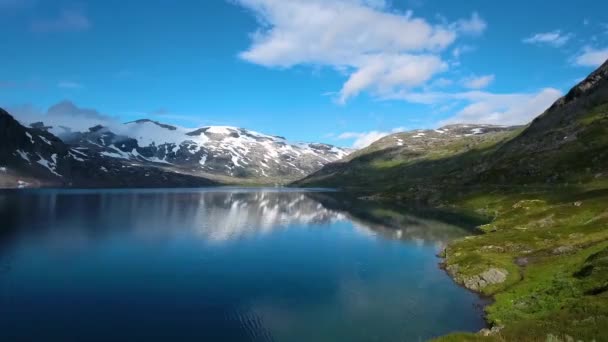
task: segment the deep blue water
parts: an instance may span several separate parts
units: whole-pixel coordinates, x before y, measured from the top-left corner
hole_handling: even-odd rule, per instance
[[[437,252],[449,240],[469,234],[467,230],[444,220],[406,215],[393,208],[354,208],[355,204],[341,205],[339,198],[326,201],[330,194],[252,189],[209,189],[205,190],[0,191],[0,341],[390,341],[417,341],[455,331],[476,331],[484,326],[477,296],[456,285],[438,266]]]

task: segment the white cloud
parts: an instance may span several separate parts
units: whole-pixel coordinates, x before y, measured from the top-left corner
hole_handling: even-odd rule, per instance
[[[77,31],[84,31],[88,29],[92,26],[89,19],[82,10],[76,9],[63,9],[57,17],[51,18],[37,19],[31,22],[30,26],[32,31],[41,33],[52,32]]]
[[[563,34],[560,30],[556,30],[551,32],[537,33],[527,38],[523,39],[523,43],[534,44],[546,44],[555,47],[560,47],[567,43],[572,37],[572,34]]]
[[[403,54],[390,56],[380,55],[370,57],[366,62],[361,65],[359,69],[350,76],[340,91],[339,101],[344,104],[348,99],[357,95],[362,91],[367,89],[374,88],[376,92],[383,93],[388,92],[399,86],[410,88],[424,83],[431,79],[433,75],[447,68],[446,64],[438,57],[433,55],[414,55]]]
[[[474,12],[469,20],[460,20],[456,22],[454,27],[456,30],[466,34],[475,35],[479,35],[484,32],[487,27],[487,23],[480,17],[478,13]]]
[[[542,113],[563,94],[558,90],[553,88],[545,88],[536,93],[500,94],[496,94],[481,92],[475,92],[464,95],[463,98],[467,99],[471,102],[452,117],[442,122],[442,124],[457,123],[470,123],[504,125],[517,125],[526,124]]]
[[[463,80],[463,84],[466,88],[473,89],[480,89],[485,88],[491,84],[494,80],[495,79],[495,75],[491,74],[490,75],[478,76],[473,76]]]
[[[124,125],[113,117],[103,114],[96,110],[92,109],[78,107],[72,102],[65,100],[54,105],[44,111],[30,105],[26,105],[11,107],[7,109],[16,119],[26,126],[32,123],[40,121],[55,128],[54,133],[59,133],[58,127],[61,126],[69,127],[76,131],[86,131],[91,127],[98,125],[102,125],[114,128],[119,128]]]
[[[358,149],[364,148],[370,145],[374,142],[382,138],[391,134],[404,131],[406,129],[403,127],[393,128],[391,131],[380,131],[358,132],[346,132],[341,134],[337,136],[337,139],[343,140],[347,140],[354,139],[352,146],[353,148]]]
[[[429,85],[432,89],[432,87],[436,87],[441,88],[450,86],[454,84],[454,81],[450,80],[452,79],[443,78],[439,78],[435,80]]]
[[[450,23],[432,24],[421,18],[414,17],[412,12],[400,13],[390,10],[384,0],[233,0],[238,4],[252,11],[257,17],[260,27],[252,36],[252,45],[239,56],[246,61],[268,67],[288,68],[297,65],[308,65],[329,66],[346,73],[348,78],[338,95],[339,102],[343,102],[363,91],[380,94],[396,89],[409,89],[422,85],[435,75],[447,69],[447,64],[440,58],[440,53],[454,42],[459,35],[479,35],[485,30],[486,24],[476,12],[469,18]]]
[[[585,47],[582,53],[575,57],[575,64],[579,66],[597,67],[604,63],[608,58],[608,48],[600,49],[596,49],[589,47]]]
[[[131,117],[132,120],[144,118],[148,118],[161,121],[168,120],[172,122],[178,121],[187,122],[197,128],[207,125],[213,124],[220,125],[226,125],[226,122],[218,122],[202,121],[199,115],[189,115],[174,113],[166,109],[161,108],[150,112],[123,112],[118,116],[105,114],[95,109],[81,107],[68,100],[64,100],[50,107],[45,111],[28,104],[6,108],[8,112],[24,125],[27,126],[35,122],[44,122],[44,124],[54,128],[50,131],[59,136],[67,132],[62,127],[66,127],[73,131],[85,132],[97,125],[101,125],[106,127],[115,134],[120,134],[131,136],[135,127],[124,125],[125,117]]]
[[[537,92],[529,93],[514,93],[498,94],[482,91],[472,91],[456,93],[431,92],[423,93],[411,93],[393,94],[391,98],[405,100],[410,102],[440,106],[447,105],[461,108],[449,118],[440,122],[441,125],[455,123],[493,124],[498,125],[518,125],[527,123],[543,112],[562,95],[561,91],[553,88],[544,88]]]
[[[464,46],[459,46],[454,48],[452,51],[452,56],[457,59],[459,59],[462,55],[462,54],[476,50],[475,49],[475,47],[467,45],[462,45]]]
[[[68,81],[62,81],[57,84],[57,85],[59,88],[70,89],[81,89],[85,87],[81,84],[76,82]]]

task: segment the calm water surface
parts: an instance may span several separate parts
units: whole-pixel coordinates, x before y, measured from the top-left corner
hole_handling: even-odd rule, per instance
[[[0,192],[0,341],[7,341],[322,341],[418,341],[457,330],[474,331],[483,327],[479,298],[454,284],[438,266],[437,250],[451,240],[471,233],[451,218],[419,217],[393,208],[373,207],[337,198],[333,194],[316,192],[232,189],[201,190],[9,191]]]

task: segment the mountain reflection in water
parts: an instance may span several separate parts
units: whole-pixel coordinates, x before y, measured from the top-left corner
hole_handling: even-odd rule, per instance
[[[106,341],[110,340],[253,341],[422,340],[456,330],[474,331],[484,326],[477,296],[457,286],[438,266],[437,251],[450,240],[471,234],[469,223],[449,213],[398,207],[362,201],[332,191],[215,188],[211,189],[111,190],[41,190],[0,192],[0,340],[53,340]]]
[[[214,190],[171,191],[143,190],[133,192],[119,190],[93,191],[85,190],[72,192],[49,190],[43,190],[44,196],[39,196],[40,192],[30,192],[30,195],[14,196],[0,193],[0,220],[6,224],[1,234],[6,234],[13,225],[37,230],[60,220],[65,228],[61,231],[46,231],[47,234],[61,233],[62,237],[67,229],[84,239],[110,233],[114,230],[131,230],[133,234],[161,238],[165,235],[173,235],[173,231],[194,230],[202,239],[219,242],[257,234],[262,234],[294,225],[322,227],[338,221],[351,221],[362,234],[374,235],[378,234],[391,239],[410,240],[422,244],[435,244],[439,247],[452,240],[472,233],[472,228],[451,223],[444,218],[427,213],[424,218],[405,208],[388,207],[350,198],[348,204],[335,205],[344,200],[344,196],[336,197],[330,192],[308,191],[295,192],[291,191],[219,188]],[[107,228],[102,230],[87,230],[87,223],[92,221],[100,222],[95,226]],[[80,197],[75,203],[72,198],[76,193]]]

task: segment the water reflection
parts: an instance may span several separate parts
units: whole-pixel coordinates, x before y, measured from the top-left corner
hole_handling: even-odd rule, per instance
[[[73,243],[112,234],[117,230],[150,238],[162,238],[193,231],[201,238],[210,241],[224,241],[254,235],[268,233],[274,230],[296,225],[304,227],[317,226],[326,226],[339,221],[352,222],[360,232],[371,236],[378,235],[390,239],[409,240],[421,244],[433,243],[440,246],[453,239],[471,234],[472,222],[460,221],[454,223],[455,217],[443,217],[426,213],[425,217],[406,208],[381,206],[330,193],[311,191],[278,191],[271,189],[256,191],[237,189],[221,189],[213,191],[119,191],[59,191],[49,190],[34,192],[0,192],[0,222],[4,222],[0,238],[6,238],[18,227],[27,230],[20,233],[30,233],[47,238],[59,233],[62,242],[68,235]],[[61,230],[49,229],[54,227],[60,222]]]
[[[422,340],[456,330],[477,330],[484,325],[476,296],[455,285],[437,266],[436,249],[452,239],[469,234],[470,222],[448,213],[375,204],[347,197],[338,193],[318,191],[279,191],[271,189],[208,189],[197,190],[28,191],[0,193],[0,340],[79,340],[282,341],[377,341]]]

